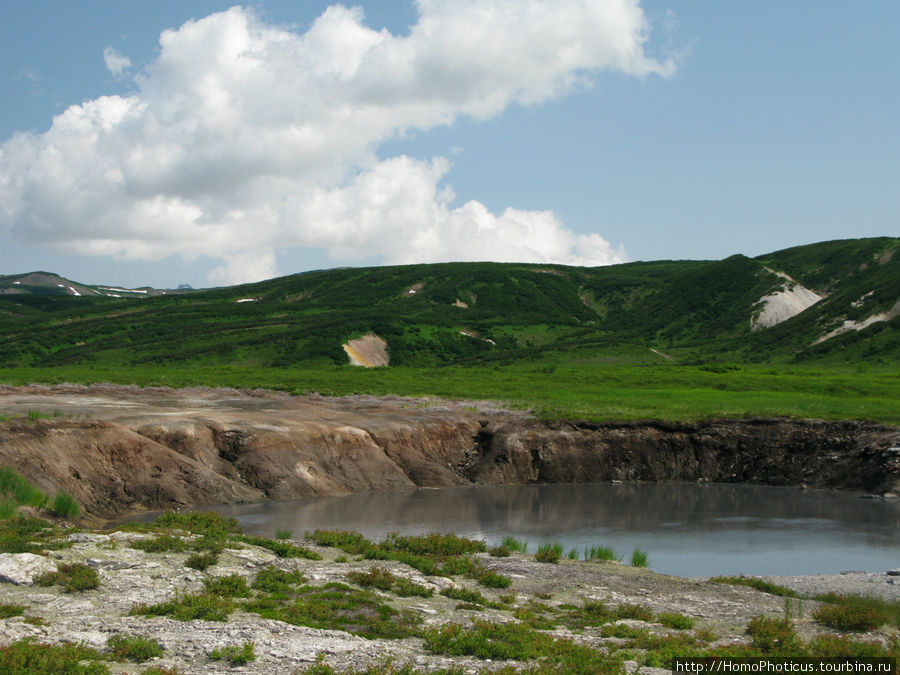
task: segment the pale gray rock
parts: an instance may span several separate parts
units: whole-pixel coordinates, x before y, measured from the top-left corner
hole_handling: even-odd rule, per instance
[[[107,542],[110,541],[110,536],[105,534],[100,534],[81,532],[70,534],[66,537],[67,541],[75,543],[90,543],[94,544]]]
[[[56,571],[56,565],[46,557],[30,553],[0,554],[0,582],[10,583],[18,585],[30,585],[34,583],[34,578],[48,572]]]

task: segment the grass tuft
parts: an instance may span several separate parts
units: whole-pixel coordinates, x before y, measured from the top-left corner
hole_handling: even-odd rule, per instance
[[[617,562],[621,560],[620,556],[610,547],[604,546],[593,546],[589,548],[586,546],[584,553],[585,560],[615,561]]]
[[[511,551],[515,551],[523,553],[527,553],[528,542],[525,540],[520,540],[511,535],[505,535],[502,540],[501,545]]]
[[[556,564],[562,555],[563,549],[562,545],[558,543],[547,543],[539,546],[534,558],[540,562]]]
[[[632,553],[631,558],[631,566],[636,567],[644,568],[648,567],[649,561],[648,554],[644,551],[638,548],[635,548]]]

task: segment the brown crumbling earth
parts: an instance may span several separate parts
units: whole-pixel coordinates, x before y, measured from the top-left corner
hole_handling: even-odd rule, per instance
[[[797,485],[890,494],[900,491],[900,429],[865,423],[776,420],[724,420],[687,424],[655,422],[608,423],[548,422],[486,403],[403,398],[292,396],[275,392],[220,389],[181,389],[61,385],[52,387],[0,387],[0,413],[12,419],[0,424],[0,465],[10,466],[47,492],[66,490],[78,499],[89,515],[108,519],[128,513],[206,504],[291,499],[373,490],[489,484],[556,483],[611,481],[699,481]]]

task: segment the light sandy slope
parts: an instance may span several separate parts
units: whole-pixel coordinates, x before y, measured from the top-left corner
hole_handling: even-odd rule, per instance
[[[342,346],[350,359],[351,365],[369,367],[388,366],[390,360],[387,350],[387,344],[385,340],[372,333],[350,341]]]
[[[900,299],[888,311],[880,313],[874,314],[861,321],[855,321],[847,320],[843,321],[842,325],[814,341],[812,344],[818,344],[838,335],[848,332],[852,330],[859,331],[875,323],[885,321],[889,321],[900,315]]]
[[[786,274],[765,268],[770,272],[785,280],[780,289],[761,298],[755,306],[762,306],[760,311],[751,320],[751,329],[755,331],[777,325],[793,317],[820,301],[823,297],[798,283]]]

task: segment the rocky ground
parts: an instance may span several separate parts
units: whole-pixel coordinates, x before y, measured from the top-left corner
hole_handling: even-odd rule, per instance
[[[25,606],[24,616],[0,619],[0,643],[5,644],[28,637],[42,643],[79,642],[103,650],[112,634],[140,635],[158,641],[165,649],[163,656],[140,665],[110,664],[113,672],[137,673],[151,665],[184,673],[296,673],[322,660],[337,670],[362,669],[391,658],[394,663],[429,670],[460,666],[471,672],[514,664],[481,661],[471,657],[449,657],[427,653],[420,638],[370,640],[337,630],[319,630],[268,619],[238,610],[225,621],[181,621],[164,617],[131,616],[128,611],[139,603],[151,604],[202,590],[206,579],[238,574],[250,582],[266,567],[301,571],[312,585],[347,581],[349,571],[368,571],[376,562],[345,557],[339,550],[301,542],[323,556],[323,560],[280,559],[267,549],[243,544],[224,549],[215,565],[202,572],[186,567],[187,552],[147,553],[130,547],[131,542],[150,535],[131,532],[69,534],[71,546],[42,556],[25,553],[0,555],[0,602]],[[785,599],[749,588],[668,576],[615,563],[562,561],[558,564],[539,563],[531,555],[517,554],[504,558],[478,554],[486,566],[512,578],[511,588],[499,590],[478,587],[468,578],[427,577],[405,564],[389,560],[377,563],[391,572],[435,591],[431,597],[402,598],[391,592],[375,591],[388,605],[413,611],[417,622],[426,627],[450,622],[469,623],[473,617],[500,622],[513,621],[515,609],[543,604],[551,613],[562,605],[581,605],[586,600],[599,600],[612,607],[626,603],[644,605],[654,613],[677,612],[696,619],[696,629],[708,629],[715,635],[713,646],[746,642],[745,627],[754,616],[783,617]],[[775,579],[804,593],[864,592],[900,601],[900,578],[884,574],[850,573],[842,575]],[[55,570],[62,562],[82,562],[99,571],[99,588],[66,594],[59,586],[36,586],[33,580],[43,572]],[[459,609],[460,603],[438,593],[446,587],[476,588],[492,601],[504,598],[505,608]],[[209,658],[210,651],[228,645],[239,646],[252,641],[256,659],[238,668]],[[598,627],[574,631],[559,626],[551,632],[594,647],[615,644],[619,638],[601,637]],[[805,599],[797,626],[804,639],[826,630],[809,617],[818,603]],[[627,624],[661,634],[680,633],[652,621],[623,620]],[[898,632],[895,628],[882,628],[864,637],[885,640]]]

